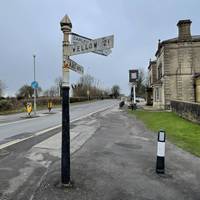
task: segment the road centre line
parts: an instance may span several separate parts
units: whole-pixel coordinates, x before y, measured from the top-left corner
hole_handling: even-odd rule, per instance
[[[35,137],[46,133],[53,130],[61,127],[61,124],[44,130],[38,132],[33,135],[22,139],[18,139],[8,142],[4,144],[0,145],[0,150],[10,146],[21,142]],[[72,123],[77,121],[88,117],[99,112],[101,112],[110,108],[114,106],[115,105],[112,105],[108,106],[104,108],[98,110],[87,114],[83,116],[77,118],[70,121]]]

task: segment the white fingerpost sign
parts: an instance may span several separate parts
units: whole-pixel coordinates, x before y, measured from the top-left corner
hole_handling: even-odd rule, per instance
[[[86,43],[92,41],[92,39],[79,35],[75,33],[71,33],[70,38],[71,44],[74,45]],[[107,49],[105,50],[98,50],[91,52],[94,53],[102,55],[107,56],[112,52],[111,49]]]
[[[70,69],[74,71],[79,73],[80,74],[84,74],[84,67],[76,63],[75,61],[71,60],[70,61]]]
[[[93,40],[86,42],[69,46],[68,48],[69,48],[67,52],[70,54],[67,56],[71,56],[79,54],[87,53],[95,51],[104,50],[110,49],[113,48],[114,44],[114,36],[112,35],[110,36],[104,37]]]

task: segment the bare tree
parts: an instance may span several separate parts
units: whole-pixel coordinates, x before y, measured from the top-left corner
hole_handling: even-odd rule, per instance
[[[61,96],[61,91],[62,81],[62,77],[57,77],[55,80],[55,84],[57,91],[57,95],[55,96]]]
[[[138,78],[136,88],[136,95],[141,97],[145,97],[146,95],[145,96],[146,92],[146,85],[147,79],[145,75],[145,72],[142,70],[141,69],[138,75]]]
[[[45,96],[52,97],[56,97],[58,93],[56,86],[52,86],[51,88],[44,91],[43,94]]]
[[[73,94],[74,97],[88,97],[90,100],[90,97],[99,98],[103,98],[104,95],[107,95],[108,92],[107,91],[100,88],[100,81],[91,76],[92,75],[87,74],[85,75],[83,75],[79,80],[77,84],[73,84],[72,86]]]
[[[112,94],[115,98],[118,98],[120,94],[120,87],[118,85],[114,85],[111,90]]]
[[[76,97],[81,97],[79,96],[86,97],[88,95],[87,91],[90,91],[90,96],[91,94],[91,92],[93,88],[94,81],[94,77],[90,76],[92,75],[87,74],[85,75],[83,75],[79,80],[77,84],[72,85],[73,92],[73,96]]]
[[[0,97],[4,96],[3,95],[4,89],[5,89],[5,85],[1,79],[0,81]]]
[[[87,74],[85,75],[84,75],[80,78],[79,83],[80,84],[84,85],[82,86],[87,86],[91,87],[93,85],[94,81],[94,77],[90,76],[92,75]]]

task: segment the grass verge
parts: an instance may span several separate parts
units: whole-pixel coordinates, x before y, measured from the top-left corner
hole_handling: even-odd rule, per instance
[[[129,114],[134,115],[139,119],[142,120],[147,127],[148,128],[153,131],[158,132],[159,129],[163,129],[166,131],[167,137],[171,142],[175,144],[179,147],[199,157],[200,157],[200,125],[193,123],[181,118],[174,113],[170,112],[158,112],[139,110],[134,111],[128,110]]]

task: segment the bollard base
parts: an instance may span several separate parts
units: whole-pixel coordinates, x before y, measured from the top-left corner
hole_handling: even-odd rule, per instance
[[[166,158],[157,156],[156,168],[156,172],[162,174],[160,173],[164,174],[165,170],[165,159]]]
[[[165,170],[163,169],[156,169],[156,173],[159,174],[164,174],[165,172]]]
[[[74,188],[74,184],[71,180],[70,183],[65,184],[59,181],[57,181],[54,185],[55,187],[61,189],[65,189],[69,190]]]
[[[72,188],[73,186],[73,184],[71,182],[67,184],[62,184],[62,187],[65,188]]]

